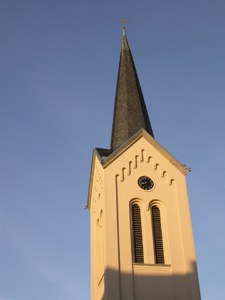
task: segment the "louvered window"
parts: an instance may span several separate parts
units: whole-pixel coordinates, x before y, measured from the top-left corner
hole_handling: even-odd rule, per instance
[[[132,224],[133,230],[134,256],[134,261],[137,263],[143,263],[144,261],[143,248],[142,231],[141,218],[140,209],[138,205],[137,204],[133,204],[132,207]]]
[[[164,264],[164,257],[163,240],[161,224],[160,210],[159,209],[155,204],[151,209],[152,213],[153,235],[154,239],[155,258],[155,263],[158,264]]]

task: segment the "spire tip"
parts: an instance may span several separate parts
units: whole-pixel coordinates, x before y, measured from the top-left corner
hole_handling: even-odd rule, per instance
[[[126,29],[125,24],[127,20],[125,18],[121,18],[121,20],[120,20],[122,24],[122,33],[124,37],[126,34]]]
[[[126,34],[126,29],[124,25],[122,28],[122,35],[125,36]]]

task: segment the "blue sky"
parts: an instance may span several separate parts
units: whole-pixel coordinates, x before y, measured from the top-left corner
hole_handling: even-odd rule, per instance
[[[186,163],[193,170],[187,176],[187,181],[202,298],[206,300],[225,299],[225,261],[223,253],[225,246],[225,190],[224,186],[225,169],[225,2],[221,0],[172,0],[116,1],[88,0],[67,1],[51,0],[1,0],[1,7],[1,132],[1,156],[0,160],[1,192],[0,220],[1,224],[0,300],[85,300],[90,299],[89,282],[89,213],[84,209],[87,195],[92,149],[96,147],[109,147],[117,72],[121,39],[121,26],[118,20],[122,17],[128,19],[127,34],[134,58],[156,140],[182,163]]]

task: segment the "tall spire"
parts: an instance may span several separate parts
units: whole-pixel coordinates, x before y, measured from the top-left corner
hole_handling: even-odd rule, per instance
[[[123,25],[122,45],[121,47],[120,58],[117,82],[115,101],[113,122],[111,140],[111,150],[113,151],[124,143],[138,131],[142,128],[146,130],[152,137],[154,137],[148,115],[141,88],[134,63],[129,45],[127,39],[126,35],[125,26]]]

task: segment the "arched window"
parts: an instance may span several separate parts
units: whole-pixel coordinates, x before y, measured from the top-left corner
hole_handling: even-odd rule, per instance
[[[142,263],[144,262],[143,247],[142,233],[141,216],[140,209],[139,205],[135,203],[135,204],[132,205],[132,222],[133,236],[134,260],[135,263]]]
[[[153,205],[151,208],[152,216],[153,234],[154,243],[155,257],[155,263],[158,264],[164,264],[164,255],[163,240],[161,224],[161,220],[160,211],[158,207],[159,206]]]

